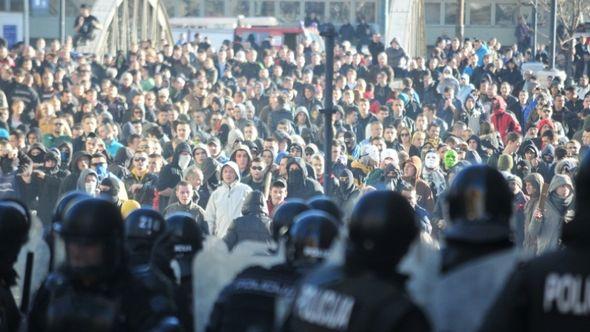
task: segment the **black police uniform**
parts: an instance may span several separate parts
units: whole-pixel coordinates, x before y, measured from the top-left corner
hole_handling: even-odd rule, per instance
[[[68,261],[48,277],[36,295],[28,317],[28,331],[176,331],[180,330],[175,305],[164,291],[148,286],[141,280],[133,276],[125,263],[126,258],[123,247],[123,221],[119,211],[112,203],[101,199],[89,198],[77,202],[66,211],[63,221],[58,224],[58,233],[65,243],[67,253],[71,244],[101,245],[102,259],[100,263],[83,267],[71,265]]]
[[[274,331],[275,299],[280,297],[289,298],[293,296],[295,284],[302,274],[290,265],[286,264],[279,264],[268,269],[260,266],[249,267],[237,275],[233,282],[222,291],[214,306],[207,329],[208,332],[219,331],[238,331],[243,330],[247,327],[257,331]]]
[[[21,247],[27,241],[30,224],[30,217],[25,207],[18,202],[10,200],[0,201],[0,331],[4,331],[9,332],[18,331],[20,323],[21,316],[10,289],[16,282],[17,274],[13,267]]]
[[[308,270],[322,260],[325,254],[338,234],[337,220],[323,211],[315,210],[309,210],[295,216],[293,223],[286,238],[286,263],[276,265],[269,269],[258,266],[250,267],[241,272],[221,293],[215,305],[207,328],[207,332],[220,331],[237,331],[241,330],[258,331],[274,331],[278,320],[278,314],[275,310],[278,301],[290,301],[293,297],[295,284]]]
[[[407,251],[411,243],[418,235],[413,209],[401,194],[390,191],[375,191],[366,195],[358,202],[353,211],[348,225],[349,235],[346,246],[346,256],[344,266],[327,266],[313,271],[302,280],[298,287],[287,319],[283,327],[284,331],[429,331],[429,323],[420,309],[414,305],[404,291],[404,277],[395,272],[396,266]]]
[[[521,264],[511,276],[505,287],[499,295],[496,302],[489,311],[480,331],[534,331],[538,332],[549,331],[590,331],[590,263],[590,207],[588,203],[590,199],[590,154],[586,154],[580,166],[576,179],[576,214],[573,220],[563,225],[561,236],[563,249],[549,253]]]
[[[330,266],[315,271],[304,279],[295,299],[287,330],[292,331],[424,331],[430,330],[427,320],[421,310],[413,304],[404,291],[404,278],[400,275],[393,275],[387,279],[377,278],[374,274],[366,273],[353,274],[348,272],[345,267]]]

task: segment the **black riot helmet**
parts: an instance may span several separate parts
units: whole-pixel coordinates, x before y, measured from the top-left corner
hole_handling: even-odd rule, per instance
[[[69,207],[71,207],[74,203],[83,199],[91,198],[87,193],[79,191],[73,191],[68,193],[61,197],[54,210],[52,221],[52,224],[57,223],[62,221],[65,213]]]
[[[323,195],[319,195],[313,197],[306,202],[311,208],[323,211],[329,214],[335,218],[339,225],[343,224],[342,223],[342,212],[336,203],[332,199],[327,196]]]
[[[87,279],[99,281],[110,277],[121,268],[124,260],[123,237],[123,219],[119,210],[113,203],[99,198],[87,198],[77,202],[66,211],[62,222],[54,225],[57,233],[65,246],[66,260],[64,267],[64,273],[75,279]]]
[[[274,213],[273,218],[271,225],[271,231],[273,238],[275,242],[279,242],[280,238],[287,234],[290,228],[293,223],[295,217],[301,213],[311,209],[305,201],[301,199],[289,199],[279,206]]]
[[[578,172],[575,179],[575,208],[576,206],[575,216],[572,221],[563,224],[561,237],[564,244],[570,246],[580,246],[587,247],[590,243],[590,205],[588,204],[590,197],[590,153],[586,153],[578,168]]]
[[[406,253],[410,245],[419,233],[415,220],[415,213],[408,201],[399,193],[391,191],[373,191],[363,196],[355,206],[351,215],[349,225],[349,236],[346,248],[346,266],[353,271],[366,270],[374,272],[380,275],[389,275],[395,271],[395,266]]]
[[[28,240],[28,235],[31,223],[31,219],[28,209],[19,201],[11,199],[4,199],[0,201],[0,276],[6,281],[11,284],[15,281],[16,274],[12,272],[12,267],[16,261],[21,248]]]
[[[322,261],[327,256],[334,241],[338,236],[338,222],[334,217],[323,211],[317,210],[308,210],[298,215],[290,229],[286,244],[286,259],[289,264],[299,267],[308,267]]]
[[[152,209],[144,208],[133,211],[125,220],[124,226],[125,246],[129,256],[129,263],[132,265],[148,264],[151,256],[152,249],[156,241],[166,230],[166,220],[159,212]]]
[[[447,240],[475,243],[488,243],[508,240],[510,236],[510,229],[509,222],[512,211],[512,201],[513,195],[506,181],[500,172],[488,166],[482,165],[474,165],[461,170],[455,177],[448,191],[446,198],[445,214],[449,225],[445,232],[445,236]]]
[[[182,279],[192,275],[192,262],[195,255],[202,250],[203,246],[204,237],[201,230],[193,216],[185,212],[178,212],[171,215],[167,218],[168,228],[166,235],[163,239],[167,246],[172,252],[171,258],[173,262],[178,263],[178,276]]]

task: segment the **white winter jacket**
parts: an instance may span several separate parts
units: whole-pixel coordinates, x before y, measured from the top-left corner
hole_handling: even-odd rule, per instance
[[[205,219],[208,223],[210,234],[220,238],[224,237],[233,220],[242,216],[241,209],[246,195],[253,190],[247,185],[240,183],[240,175],[238,167],[235,163],[230,161],[225,164],[222,168],[227,167],[232,167],[237,175],[237,179],[230,185],[224,183],[213,192],[210,197],[205,212]]]

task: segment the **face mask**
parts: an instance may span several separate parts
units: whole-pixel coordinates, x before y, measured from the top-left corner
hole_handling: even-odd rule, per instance
[[[191,160],[191,157],[188,155],[180,155],[179,157],[178,164],[181,169],[186,169],[188,166]]]
[[[96,172],[98,176],[102,178],[103,177],[105,176],[107,172],[106,166],[105,164],[101,164],[96,166]]]
[[[447,169],[451,169],[456,164],[457,154],[455,151],[451,150],[450,150],[445,153],[444,162],[445,165]]]
[[[439,159],[437,154],[435,153],[427,153],[425,157],[425,166],[429,169],[435,169],[438,167],[439,163]]]
[[[85,183],[85,190],[89,195],[94,196],[96,193],[96,182],[92,181],[94,182]]]

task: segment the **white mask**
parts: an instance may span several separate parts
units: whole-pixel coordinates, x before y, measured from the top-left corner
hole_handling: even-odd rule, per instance
[[[435,152],[430,152],[426,154],[425,159],[425,164],[426,168],[431,169],[437,169],[440,163],[438,154]]]
[[[185,169],[187,168],[191,160],[191,157],[188,155],[180,155],[179,157],[178,164],[180,168],[184,170]]]
[[[93,181],[91,182],[85,183],[85,190],[89,195],[94,196],[96,193],[97,183]]]

